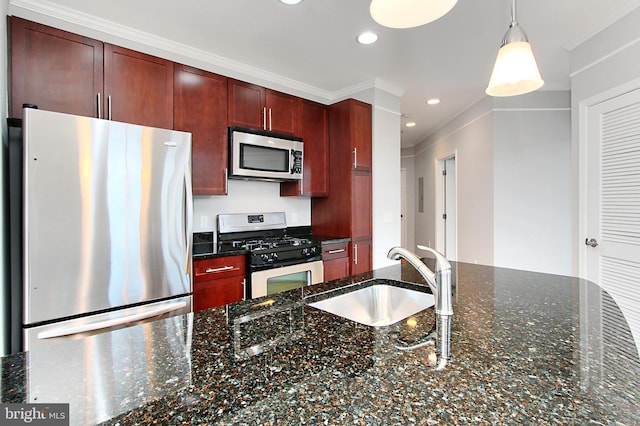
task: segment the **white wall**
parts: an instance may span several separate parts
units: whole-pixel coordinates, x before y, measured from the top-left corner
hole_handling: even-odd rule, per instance
[[[6,219],[5,214],[4,202],[2,202],[3,208],[0,212],[0,216],[3,225],[0,229],[0,239],[3,243],[0,247],[0,272],[2,279],[2,285],[0,288],[0,355],[4,355],[9,352],[5,341],[8,337],[8,331],[6,328],[9,322],[6,317],[7,313],[7,288],[9,284],[7,259],[6,246],[5,242],[7,241],[6,229],[4,225]],[[0,99],[0,137],[3,149],[0,152],[0,184],[3,189],[5,187],[4,154],[4,147],[7,142],[7,137],[6,118],[8,114],[7,90],[5,82],[7,81],[7,55],[3,54],[0,57]],[[7,27],[5,18],[8,7],[8,0],[0,0],[0,17],[2,17],[0,24],[0,51],[7,52],[6,43]]]
[[[570,95],[565,91],[539,91],[531,94],[513,98],[495,99],[494,118],[494,265],[512,268],[565,275],[572,274],[571,164]]]
[[[415,215],[415,243],[436,245],[436,219],[440,213],[435,210],[436,185],[441,185],[436,173],[437,161],[455,153],[457,172],[457,257],[458,261],[561,274],[571,274],[571,179],[569,94],[565,92],[540,91],[532,94],[511,98],[493,98],[485,97],[446,125],[430,138],[416,147],[413,156],[406,151],[402,159],[403,167],[414,170],[414,176],[408,186],[416,201],[418,197],[417,179],[423,176],[425,189],[424,213],[418,213],[417,203],[413,211]]]
[[[400,96],[379,88],[375,88],[362,94],[356,95],[357,98],[372,105],[373,124],[372,135],[372,235],[373,242],[372,253],[372,267],[376,269],[397,263],[387,258],[388,251],[393,247],[401,245],[401,224],[400,217],[401,213],[400,174]]]
[[[414,157],[403,157],[402,166],[408,169],[414,168],[413,180],[406,184],[410,195],[414,200],[415,230],[415,243],[435,247],[436,236],[435,232],[436,220],[435,201],[437,171],[437,160],[456,153],[458,202],[457,209],[458,261],[493,265],[493,129],[490,103],[486,100],[482,100],[447,124],[426,141],[415,147]],[[418,180],[421,176],[424,180],[424,212],[418,212]]]
[[[216,231],[216,215],[223,213],[249,213],[282,211],[286,213],[287,226],[309,226],[311,222],[310,203],[310,197],[280,197],[280,183],[270,182],[235,180],[231,179],[228,182],[228,196],[194,196],[194,232]]]

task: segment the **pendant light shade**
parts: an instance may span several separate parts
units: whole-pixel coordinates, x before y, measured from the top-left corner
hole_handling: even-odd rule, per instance
[[[393,28],[410,28],[420,26],[436,20],[450,11],[456,4],[458,0],[372,0],[370,6],[370,13],[373,19],[382,26]]]
[[[516,19],[515,0],[512,2],[512,21],[509,28],[502,41],[494,66],[490,81],[486,91],[487,95],[499,97],[520,95],[534,91],[543,86],[544,82],[541,77],[534,55],[525,33],[519,26]]]

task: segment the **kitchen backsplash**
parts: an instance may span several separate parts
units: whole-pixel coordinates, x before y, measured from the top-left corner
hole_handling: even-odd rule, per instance
[[[280,197],[280,183],[270,182],[235,180],[229,179],[228,184],[228,196],[194,196],[194,232],[216,231],[216,215],[223,213],[248,213],[282,211],[286,212],[287,226],[311,226],[311,200],[307,197]]]

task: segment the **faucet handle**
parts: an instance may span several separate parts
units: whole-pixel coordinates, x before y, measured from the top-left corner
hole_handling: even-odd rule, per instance
[[[447,270],[451,270],[451,266],[449,262],[443,254],[436,250],[426,246],[419,244],[417,246],[418,249],[432,253],[436,258],[436,265],[439,270],[443,271]]]

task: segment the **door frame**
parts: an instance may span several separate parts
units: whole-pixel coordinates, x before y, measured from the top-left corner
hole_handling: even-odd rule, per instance
[[[458,180],[459,154],[457,149],[454,149],[438,156],[434,157],[434,167],[435,175],[434,179],[435,185],[435,204],[434,202],[435,213],[434,217],[435,221],[435,249],[444,254],[445,240],[446,232],[442,218],[442,213],[445,209],[444,189],[442,183],[442,172],[444,163],[451,158],[455,158],[454,182],[455,189],[454,193],[456,198],[455,205],[458,206]],[[455,230],[456,239],[454,260],[457,260],[458,248],[457,240],[458,230],[458,224],[457,222],[458,214],[456,214],[453,226]]]
[[[577,226],[573,226],[576,230],[574,237],[576,246],[576,266],[575,271],[577,276],[585,279],[589,279],[597,284],[599,280],[594,281],[593,277],[589,277],[588,264],[588,247],[584,242],[588,232],[588,212],[587,208],[588,196],[588,188],[590,184],[588,180],[588,121],[590,110],[594,106],[635,90],[640,90],[640,77],[618,86],[606,90],[590,97],[579,102],[578,109],[578,122],[577,129],[578,133],[577,160],[578,178],[574,185],[577,187],[577,195],[576,212]]]
[[[407,173],[406,168],[400,168],[401,188],[401,216],[400,220],[401,228],[401,246],[407,248],[408,246],[408,233],[407,200]]]

